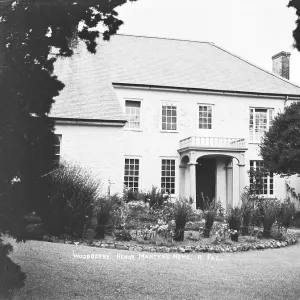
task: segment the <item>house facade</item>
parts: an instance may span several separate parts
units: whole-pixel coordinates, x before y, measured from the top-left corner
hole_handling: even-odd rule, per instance
[[[264,70],[241,58],[211,43],[156,38],[116,35],[108,42],[99,41],[96,55],[89,54],[82,45],[77,46],[76,53],[72,58],[59,61],[56,67],[56,74],[67,85],[52,108],[51,117],[55,118],[58,141],[58,155],[66,159],[78,162],[92,169],[99,174],[104,185],[104,192],[110,185],[111,192],[121,193],[124,185],[134,190],[148,190],[155,186],[175,196],[190,197],[194,198],[194,207],[203,208],[203,197],[219,199],[225,207],[239,204],[241,194],[245,186],[252,184],[247,171],[251,168],[262,168],[263,164],[258,147],[261,137],[268,129],[274,116],[294,101],[300,101],[300,88],[280,75],[289,74],[289,53],[282,52],[273,57],[274,73]],[[288,196],[286,187],[287,179],[274,175],[264,177],[264,186],[261,192],[264,196],[283,199]],[[291,187],[298,188],[300,182],[298,177],[290,177],[288,182]]]

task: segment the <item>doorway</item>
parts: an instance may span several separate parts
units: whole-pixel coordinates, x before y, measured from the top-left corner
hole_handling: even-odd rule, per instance
[[[196,208],[204,209],[204,206],[203,197],[206,199],[212,200],[215,196],[216,188],[216,159],[214,158],[206,158],[208,157],[202,158],[202,157],[197,160],[196,171]]]

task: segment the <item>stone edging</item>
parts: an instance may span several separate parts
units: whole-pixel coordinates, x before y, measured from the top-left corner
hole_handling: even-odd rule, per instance
[[[280,248],[295,244],[298,242],[297,238],[291,234],[285,241],[270,240],[253,243],[244,243],[237,245],[226,245],[222,246],[218,245],[193,246],[175,247],[166,247],[143,245],[139,245],[125,244],[118,242],[96,242],[91,243],[81,242],[64,241],[54,238],[45,241],[54,242],[61,242],[67,244],[83,245],[88,246],[104,248],[124,250],[135,251],[158,252],[167,253],[174,252],[185,253],[198,252],[221,253],[227,253],[254,250],[262,250],[267,249]]]

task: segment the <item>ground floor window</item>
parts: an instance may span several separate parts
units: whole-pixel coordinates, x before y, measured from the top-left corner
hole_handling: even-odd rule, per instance
[[[273,173],[267,175],[267,174],[257,178],[254,178],[254,176],[252,172],[250,172],[250,188],[256,188],[257,190],[257,194],[266,195],[273,195],[274,193],[274,178]],[[263,172],[264,172],[264,165],[263,161],[254,160],[250,160],[250,171],[253,170],[259,170]]]
[[[173,159],[162,159],[161,170],[161,190],[164,194],[165,193],[175,194],[175,160]]]
[[[138,191],[139,189],[139,166],[140,164],[139,159],[131,158],[125,158],[125,162],[124,179],[124,184],[127,188],[132,190],[134,191]]]
[[[59,164],[61,155],[61,147],[62,135],[60,134],[55,134],[55,141],[54,148],[55,160],[55,164]]]

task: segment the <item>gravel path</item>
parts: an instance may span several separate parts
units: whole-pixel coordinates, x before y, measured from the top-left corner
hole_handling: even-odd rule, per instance
[[[51,299],[55,300],[64,299],[68,300],[83,299],[119,300],[176,299],[184,300],[191,299],[222,299],[239,300],[243,299],[294,300],[300,300],[300,244],[284,248],[236,253],[212,254],[171,254],[140,252],[133,252],[120,250],[95,248],[83,246],[50,243],[37,241],[30,241],[23,244],[17,244],[9,240],[14,246],[15,251],[11,256],[14,261],[20,265],[27,275],[26,286],[15,294],[14,299]],[[97,258],[91,259],[74,258],[74,254],[86,255],[97,254]],[[162,256],[151,257],[154,254]]]

